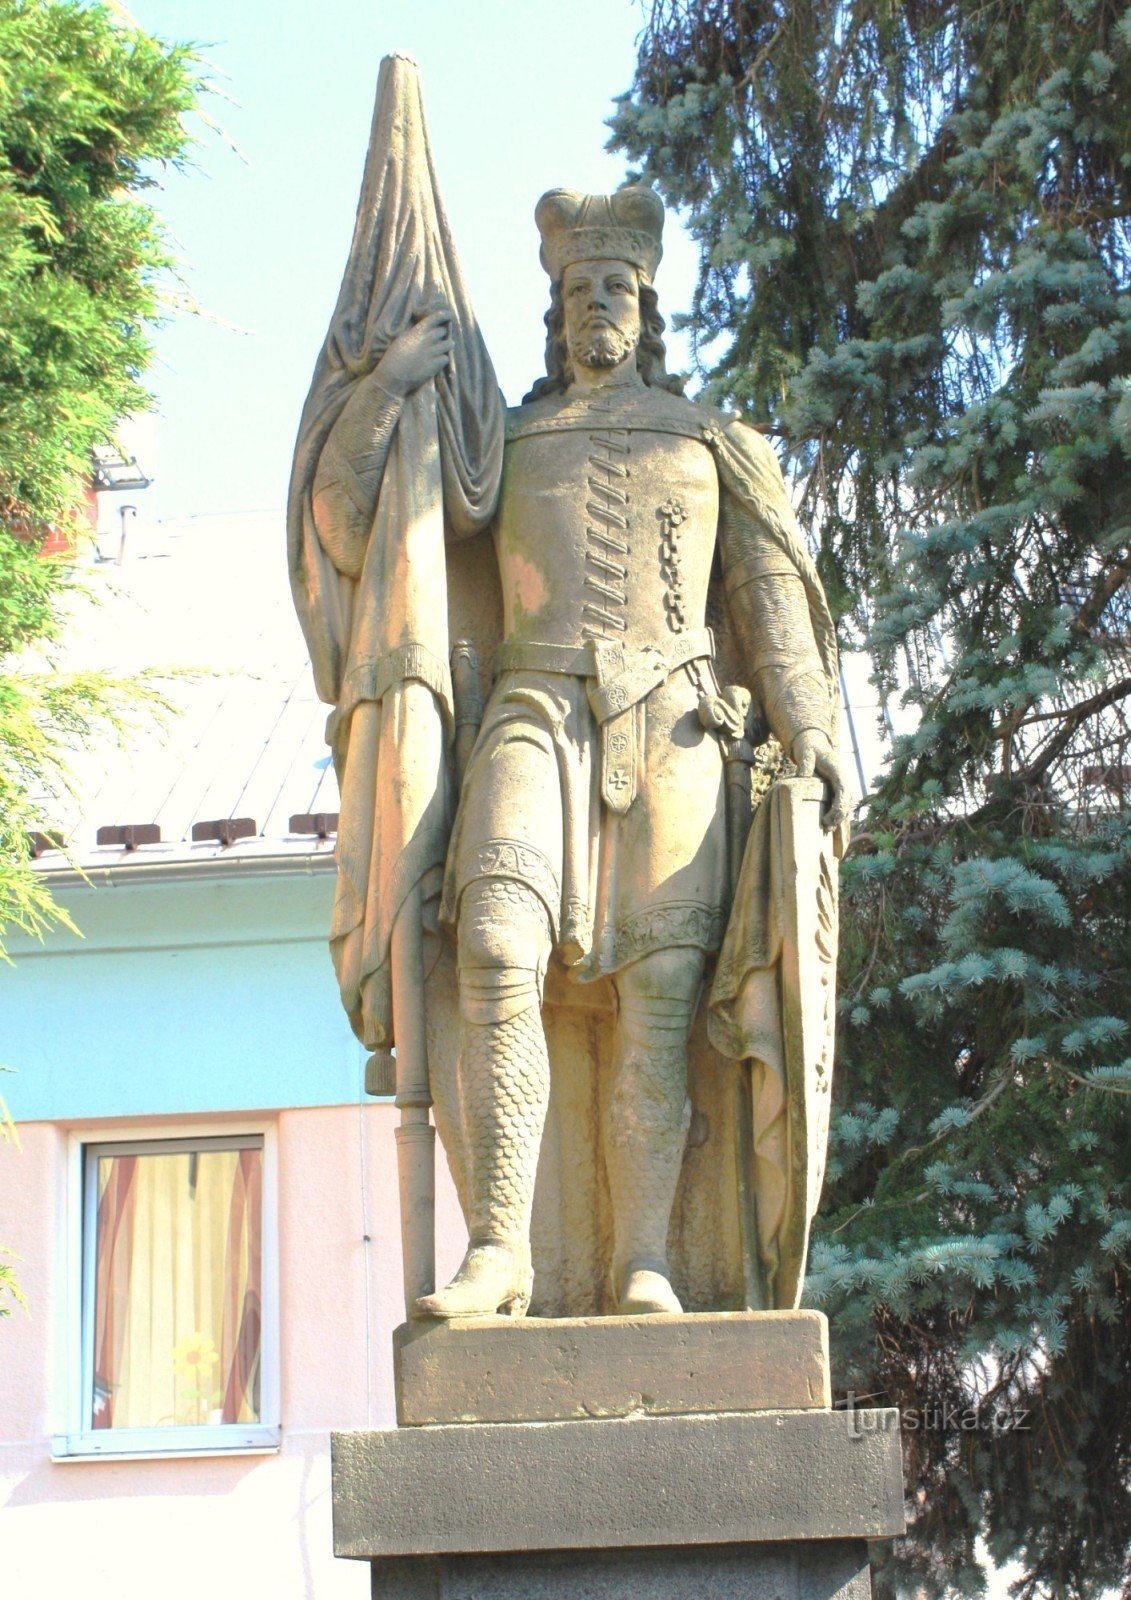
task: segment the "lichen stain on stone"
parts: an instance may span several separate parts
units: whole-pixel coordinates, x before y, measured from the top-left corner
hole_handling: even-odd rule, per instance
[[[516,552],[509,555],[508,572],[512,585],[512,599],[516,599],[523,612],[528,615],[537,614],[547,602],[548,591],[545,573],[542,569]]]

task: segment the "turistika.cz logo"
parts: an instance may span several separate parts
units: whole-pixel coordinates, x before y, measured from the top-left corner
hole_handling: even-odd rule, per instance
[[[849,1389],[843,1401],[837,1402],[837,1409],[844,1410],[851,1438],[892,1432],[897,1427],[903,1432],[930,1431],[987,1432],[998,1434],[1029,1431],[1029,1411],[996,1405],[960,1405],[950,1401],[934,1406],[902,1408],[877,1407],[867,1403],[883,1397],[878,1393],[860,1395]]]

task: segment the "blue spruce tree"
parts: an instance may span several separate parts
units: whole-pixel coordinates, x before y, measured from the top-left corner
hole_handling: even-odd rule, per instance
[[[1023,1566],[1018,1595],[1090,1597],[1126,1580],[1131,1534],[1131,1214],[1127,1182],[1131,1138],[1131,315],[1131,12],[1104,0],[916,0],[656,0],[640,44],[635,82],[613,117],[613,143],[685,214],[702,254],[691,324],[707,393],[775,433],[797,484],[845,642],[869,650],[883,691],[914,708],[917,731],[898,741],[845,868],[837,1117],[807,1296],[832,1318],[836,1377],[875,1403],[902,1405],[911,1533],[885,1574],[889,1588],[976,1595],[985,1585],[977,1545]]]

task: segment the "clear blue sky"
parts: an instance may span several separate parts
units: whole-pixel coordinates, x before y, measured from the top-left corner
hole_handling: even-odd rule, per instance
[[[624,180],[625,164],[603,151],[612,98],[630,85],[643,8],[637,0],[430,0],[136,0],[131,12],[141,26],[164,37],[201,43],[223,94],[205,104],[242,154],[202,126],[193,171],[169,174],[155,196],[185,265],[186,285],[205,315],[179,317],[158,335],[158,360],[150,379],[159,401],[152,508],[162,517],[283,507],[296,423],[334,301],[350,240],[380,59],[392,50],[407,50],[420,62],[428,123],[440,183],[471,292],[505,393],[513,404],[541,371],[547,284],[539,265],[532,210],[539,193],[556,184],[606,192]],[[658,283],[665,315],[687,308],[694,279],[695,251],[671,218]],[[686,366],[685,345],[673,340],[672,365]]]

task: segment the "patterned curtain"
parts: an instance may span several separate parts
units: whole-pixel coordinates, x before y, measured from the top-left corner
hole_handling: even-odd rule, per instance
[[[262,1148],[219,1149],[204,1147],[194,1151],[98,1155],[94,1290],[94,1374],[90,1424],[93,1428],[183,1426],[259,1421],[262,1306]]]

